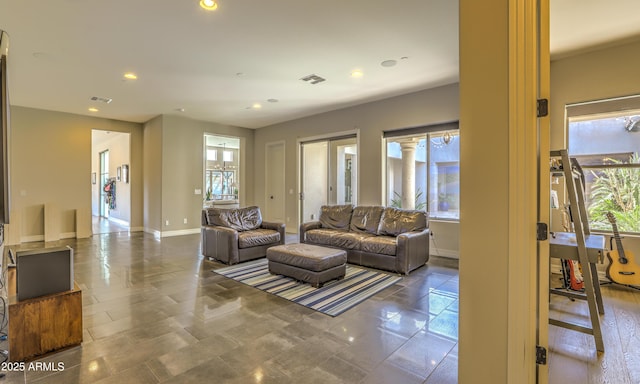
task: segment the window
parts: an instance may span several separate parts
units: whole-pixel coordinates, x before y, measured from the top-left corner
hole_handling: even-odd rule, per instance
[[[620,100],[598,102],[593,106],[599,113],[576,114],[571,105],[567,107],[569,155],[576,158],[583,169],[585,176],[585,204],[589,218],[589,225],[592,230],[600,230],[611,231],[612,227],[606,213],[611,212],[620,231],[630,233],[640,233],[640,109],[629,109],[612,113],[603,111],[610,104],[612,111],[617,110],[614,103]],[[583,104],[577,107],[580,112],[591,112]]]
[[[205,194],[204,199],[208,201],[214,200],[237,200],[239,196],[240,166],[239,168],[240,148],[240,139],[228,137],[208,135],[204,134],[205,146],[204,150],[205,162],[204,188]]]
[[[205,190],[211,190],[214,199],[228,198],[236,195],[237,194],[234,188],[235,182],[235,171],[229,171],[207,170],[206,173],[205,186]]]
[[[459,137],[458,126],[457,122],[424,127],[385,132],[386,150],[386,198],[388,206],[410,209],[427,210],[430,218],[449,219],[459,219],[459,157]]]

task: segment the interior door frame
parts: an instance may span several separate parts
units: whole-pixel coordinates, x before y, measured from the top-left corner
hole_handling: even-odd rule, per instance
[[[304,189],[303,180],[303,176],[304,169],[302,165],[303,157],[303,144],[314,142],[335,140],[351,136],[355,136],[356,142],[357,153],[360,154],[360,129],[354,129],[352,130],[341,131],[318,135],[305,137],[296,139],[296,159],[297,191],[298,202],[297,207],[297,216],[299,225],[304,223],[303,213],[303,196],[302,196]],[[356,183],[357,185],[357,189],[356,202],[358,202],[361,189],[360,186],[360,177],[357,177]],[[357,174],[360,175],[360,169],[361,159],[359,158],[356,165]]]
[[[109,213],[106,207],[106,193],[104,192],[104,188],[105,182],[108,178],[109,172],[109,162],[108,158],[109,154],[109,148],[98,153],[99,158],[98,163],[98,169],[99,167],[98,176],[99,183],[98,196],[98,216],[100,217],[109,218]],[[105,165],[107,169],[106,172],[102,172],[105,170]],[[105,174],[107,175],[105,178]]]
[[[537,317],[536,338],[537,345],[549,351],[549,305],[550,271],[549,240],[538,241],[537,258]],[[550,158],[550,116],[548,115],[537,118],[538,128],[538,223],[548,223],[547,233],[551,224],[550,193],[551,187],[549,166]],[[550,100],[550,9],[549,0],[538,0],[536,5],[537,11],[537,86],[538,99]],[[548,384],[549,366],[549,360],[547,364],[536,364],[536,383],[541,384]]]

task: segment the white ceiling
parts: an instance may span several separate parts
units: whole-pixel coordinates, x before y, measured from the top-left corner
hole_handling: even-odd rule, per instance
[[[243,127],[255,128],[365,102],[455,82],[458,78],[458,3],[454,0],[404,0],[393,2],[378,0],[219,0],[219,10],[207,13],[198,6],[198,0],[58,0],[34,1],[0,0],[0,27],[10,34],[11,103],[15,105],[137,122],[144,122],[160,114],[179,114],[196,119]],[[551,0],[551,49],[555,57],[640,35],[640,0]],[[314,85],[299,80],[309,74],[316,74],[328,80]],[[111,104],[96,103],[90,100],[92,96],[112,98]],[[360,80],[349,77],[353,69],[361,69],[365,74]],[[124,80],[123,74],[128,71],[136,72],[138,80]],[[383,60],[397,60],[395,67],[380,66]],[[90,106],[99,107],[99,113],[88,112]],[[250,108],[255,103],[261,103],[262,109]]]

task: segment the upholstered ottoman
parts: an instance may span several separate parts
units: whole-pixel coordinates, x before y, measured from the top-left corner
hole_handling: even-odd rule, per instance
[[[284,275],[310,284],[315,287],[319,287],[326,282],[333,279],[341,279],[345,277],[346,269],[347,253],[343,250],[308,244],[298,243],[294,243],[271,247],[267,249],[268,268],[270,273]]]

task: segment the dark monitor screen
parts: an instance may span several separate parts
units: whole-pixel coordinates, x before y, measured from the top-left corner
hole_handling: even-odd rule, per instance
[[[15,251],[16,264],[16,287],[17,299],[22,300],[72,290],[74,278],[73,269],[73,249],[69,247],[60,247],[56,248],[49,248],[29,250],[19,250]]]

